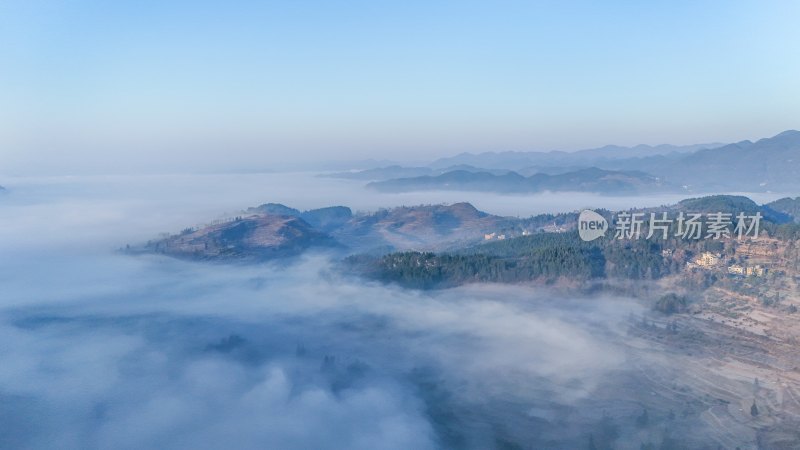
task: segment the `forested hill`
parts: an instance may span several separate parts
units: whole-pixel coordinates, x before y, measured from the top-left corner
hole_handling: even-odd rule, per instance
[[[623,239],[603,238],[589,242],[582,241],[576,232],[542,233],[491,242],[459,250],[443,253],[419,252],[397,252],[378,257],[360,255],[347,258],[345,264],[347,269],[371,279],[422,289],[442,288],[476,282],[515,283],[537,281],[548,283],[560,280],[578,284],[593,280],[611,279],[634,280],[653,280],[682,271],[687,262],[704,252],[733,255],[736,244],[735,240],[691,239],[676,237],[674,227],[666,239]],[[788,243],[795,243],[800,237],[800,224],[778,224],[767,220],[762,223],[762,236]],[[699,274],[693,282],[708,283],[704,274]]]
[[[661,257],[661,245],[643,240],[620,243],[604,240],[585,242],[579,239],[576,233],[539,233],[534,235],[499,241],[451,253],[399,252],[378,257],[354,256],[346,259],[346,264],[368,278],[401,284],[406,287],[426,289],[447,287],[474,282],[493,282],[514,283],[535,280],[553,281],[564,276],[579,283],[597,278],[616,277],[635,279],[649,279],[658,278],[678,269],[677,261]]]
[[[792,197],[786,197],[772,202],[767,205],[772,209],[778,212],[786,214],[792,217],[795,222],[800,222],[800,197],[790,198]]]
[[[178,257],[202,260],[261,260],[297,255],[312,249],[327,251],[334,249],[338,252],[380,254],[403,251],[441,251],[457,249],[452,256],[462,258],[477,254],[498,258],[519,258],[522,262],[515,262],[519,276],[552,276],[555,272],[547,267],[547,258],[562,258],[565,268],[561,270],[567,274],[573,258],[592,256],[577,239],[576,227],[579,212],[539,215],[526,218],[502,217],[483,212],[464,202],[447,205],[433,205],[403,206],[366,213],[354,214],[347,206],[337,206],[301,211],[281,204],[269,203],[243,211],[241,216],[187,228],[179,233],[169,235],[132,248],[131,252],[153,252]],[[761,213],[764,219],[762,229],[769,234],[788,239],[798,231],[791,224],[798,208],[796,200],[786,199],[767,205],[759,205],[746,197],[734,196],[711,196],[683,201],[676,205],[638,210],[639,212],[668,211],[674,216],[681,212],[698,212]],[[596,210],[612,224],[612,211]],[[598,276],[597,264],[591,263],[580,267],[594,267],[588,273]],[[650,265],[650,273],[662,273],[663,269]],[[639,272],[638,265],[630,269],[634,275]],[[597,241],[592,246],[607,246]],[[530,258],[544,259],[541,264]],[[606,273],[613,266],[604,265]],[[485,242],[489,243],[475,247],[476,243]],[[561,233],[548,237],[549,232]],[[585,269],[575,268],[579,274]]]

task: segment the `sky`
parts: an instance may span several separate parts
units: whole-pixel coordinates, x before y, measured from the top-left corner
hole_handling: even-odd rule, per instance
[[[702,1],[643,2],[623,1],[482,2],[464,1],[342,2],[78,1],[1,0],[0,5],[0,175],[232,170],[264,170],[323,161],[371,159],[418,162],[462,152],[568,150],[606,145],[725,142],[762,138],[800,127],[800,43],[800,3],[789,1]]]

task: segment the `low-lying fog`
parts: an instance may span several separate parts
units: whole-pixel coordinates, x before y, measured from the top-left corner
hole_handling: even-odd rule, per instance
[[[624,329],[628,317],[642,312],[634,301],[623,298],[557,298],[551,293],[526,287],[474,286],[432,293],[409,291],[337,277],[328,260],[312,256],[285,268],[274,265],[245,266],[190,263],[153,256],[124,256],[113,249],[270,200],[303,209],[341,203],[365,211],[385,206],[467,200],[492,213],[518,215],[591,206],[619,207],[668,203],[677,198],[635,199],[547,194],[527,197],[448,193],[399,196],[364,192],[354,182],[283,175],[237,175],[10,179],[0,180],[9,190],[0,203],[0,448],[193,448],[359,449],[496,448],[586,448],[589,436],[602,436],[605,412],[596,405],[595,388],[613,382],[625,365]]]
[[[641,206],[653,206],[675,203],[687,196],[678,194],[625,197],[605,196],[586,193],[544,193],[528,195],[510,195],[453,191],[419,192],[399,194],[383,193],[366,189],[363,181],[321,178],[312,173],[276,173],[272,174],[102,176],[22,178],[0,178],[0,185],[7,187],[10,192],[0,196],[0,236],[7,238],[9,231],[15,238],[32,237],[41,244],[45,239],[56,245],[66,235],[72,243],[80,239],[81,245],[118,246],[127,240],[148,239],[161,232],[174,232],[188,226],[218,218],[231,216],[248,207],[270,202],[283,203],[302,210],[335,205],[349,206],[355,211],[371,211],[392,206],[446,203],[468,201],[481,210],[492,214],[525,217],[537,214],[574,211],[583,208],[599,208],[620,209]],[[778,194],[746,194],[760,203],[783,197]]]

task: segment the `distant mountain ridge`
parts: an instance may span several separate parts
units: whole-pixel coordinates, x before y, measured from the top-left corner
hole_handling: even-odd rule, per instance
[[[530,166],[565,166],[578,164],[585,165],[594,165],[599,162],[614,159],[642,158],[660,155],[691,153],[703,149],[717,148],[726,144],[711,143],[680,146],[665,144],[653,146],[643,144],[632,147],[609,145],[601,147],[570,152],[562,151],[536,152],[526,152],[508,151],[504,152],[462,153],[458,155],[437,159],[428,165],[432,168],[444,168],[462,164],[491,169],[520,169]]]
[[[744,141],[712,149],[701,150],[672,162],[652,168],[652,173],[662,176],[672,182],[702,189],[727,189],[743,191],[752,190],[790,190],[800,188],[800,131],[789,130],[769,138],[764,138],[755,142]]]
[[[628,194],[661,190],[677,189],[667,185],[657,178],[641,172],[629,171],[610,171],[592,167],[579,170],[551,175],[543,173],[539,173],[526,177],[514,172],[499,175],[483,172],[452,171],[438,176],[425,176],[395,179],[369,183],[367,187],[385,192],[403,192],[425,190],[455,190],[512,193],[528,193],[548,191],[570,191],[593,192],[609,194]]]
[[[397,165],[357,171],[339,172],[324,174],[319,176],[330,178],[338,178],[371,181],[379,181],[397,178],[403,178],[430,175],[440,175],[452,171],[461,170],[471,172],[486,172],[498,175],[510,172],[508,169],[486,169],[462,164],[440,169],[435,169],[428,167],[405,167]]]
[[[627,159],[638,159],[659,156],[672,158],[702,149],[719,147],[725,145],[720,143],[679,146],[664,144],[654,146],[641,144],[631,147],[612,145],[570,152],[562,151],[523,152],[517,151],[470,153],[466,152],[453,156],[438,159],[424,166],[404,166],[397,164],[367,169],[327,173],[319,176],[325,177],[372,181],[379,181],[397,178],[407,178],[428,175],[434,176],[453,171],[462,170],[473,172],[486,172],[498,175],[511,171],[526,175],[541,173],[563,172],[585,168],[594,165],[602,165],[611,161]]]
[[[560,178],[576,177],[581,187],[573,190],[603,193],[636,192],[644,193],[669,189],[678,192],[732,192],[797,191],[800,186],[800,131],[788,130],[771,137],[752,142],[747,140],[731,144],[705,144],[681,146],[662,145],[654,146],[641,145],[633,147],[608,146],[573,152],[489,152],[477,154],[464,153],[451,157],[438,159],[425,167],[392,166],[361,171],[332,174],[328,176],[371,181],[368,187],[389,192],[398,192],[425,189],[461,189],[475,191],[510,192],[536,192],[542,190],[563,190]],[[601,178],[592,182],[584,170],[603,170],[610,173],[594,175]],[[536,176],[542,179],[525,181],[518,178]]]
[[[554,152],[543,156],[532,156],[528,153],[481,154],[479,159],[485,162],[487,157],[494,157],[498,164],[506,163],[527,164],[533,158],[542,158],[545,162],[537,163],[543,166],[551,165],[555,163],[576,165],[589,164],[605,170],[638,171],[657,177],[664,183],[685,187],[687,191],[700,192],[723,191],[794,191],[800,188],[800,131],[788,130],[774,136],[760,139],[754,142],[747,140],[731,144],[717,146],[713,144],[681,147],[682,151],[664,153],[670,146],[659,146],[651,148],[652,156],[634,152],[637,147],[617,151],[615,147],[607,147],[562,155]],[[580,154],[604,155],[593,159],[581,159]],[[466,163],[479,164],[474,158],[459,158]],[[631,152],[638,156],[630,158]],[[443,161],[449,165],[453,160]]]

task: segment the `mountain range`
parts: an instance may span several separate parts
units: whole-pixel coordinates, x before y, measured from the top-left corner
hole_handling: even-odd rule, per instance
[[[433,168],[445,168],[457,165],[469,165],[483,168],[500,169],[523,168],[531,166],[545,166],[594,165],[609,160],[633,158],[641,158],[662,155],[676,155],[714,148],[724,145],[719,143],[679,146],[665,144],[656,146],[644,145],[629,147],[610,145],[602,147],[569,152],[561,151],[539,152],[488,152],[476,154],[464,153],[450,157],[437,159],[429,165]]]
[[[426,205],[385,209],[368,214],[354,215],[348,207],[338,206],[302,211],[281,204],[269,203],[251,208],[231,220],[217,222],[196,229],[188,228],[177,234],[150,242],[139,248],[129,249],[133,252],[159,253],[182,258],[216,260],[262,260],[298,255],[311,248],[367,253],[416,249],[441,249],[465,241],[475,241],[487,233],[495,232],[509,226],[514,219],[491,215],[480,211],[467,202],[448,205]]]
[[[425,166],[405,167],[396,165],[353,172],[342,172],[328,175],[343,178],[370,181],[369,187],[388,192],[437,189],[506,192],[527,192],[572,190],[605,193],[644,193],[665,191],[706,193],[723,191],[746,192],[791,192],[800,189],[800,131],[789,130],[773,136],[755,141],[743,141],[731,144],[703,144],[683,146],[668,145],[624,147],[610,146],[573,152],[491,152],[476,154],[466,153],[436,160]]]
[[[371,181],[379,181],[398,178],[402,178],[422,176],[433,176],[440,175],[454,171],[463,171],[476,173],[480,172],[501,175],[511,172],[509,169],[489,169],[476,167],[464,164],[460,164],[440,169],[436,169],[429,167],[405,167],[398,165],[369,169],[358,171],[338,172],[322,174],[321,177]]]
[[[755,142],[744,141],[711,149],[700,150],[669,163],[650,168],[651,172],[672,182],[700,190],[731,189],[742,191],[755,190],[769,190],[776,191],[797,189],[800,185],[800,131],[789,130],[769,138],[761,139]]]
[[[128,250],[135,253],[157,253],[180,258],[206,260],[263,260],[295,256],[312,249],[334,251],[346,254],[383,254],[388,252],[412,250],[426,251],[462,248],[486,240],[508,239],[533,233],[552,231],[559,232],[574,230],[578,213],[544,214],[527,218],[500,217],[480,211],[467,202],[447,205],[425,205],[385,209],[365,214],[353,214],[348,207],[338,206],[302,211],[280,204],[268,203],[245,211],[242,216],[197,228],[188,228],[177,234]],[[660,207],[658,211],[723,212],[754,214],[759,211],[766,221],[776,224],[795,222],[800,215],[800,198],[786,198],[761,206],[746,197],[738,196],[716,195],[685,200],[668,207]]]
[[[385,192],[401,192],[425,190],[451,190],[514,193],[527,193],[547,191],[584,191],[608,194],[630,194],[670,190],[675,190],[677,187],[667,185],[658,178],[642,172],[630,171],[610,171],[593,167],[554,175],[539,173],[526,177],[515,172],[510,172],[500,175],[483,172],[470,172],[461,170],[449,172],[436,176],[425,176],[387,180],[369,183],[366,187]]]

